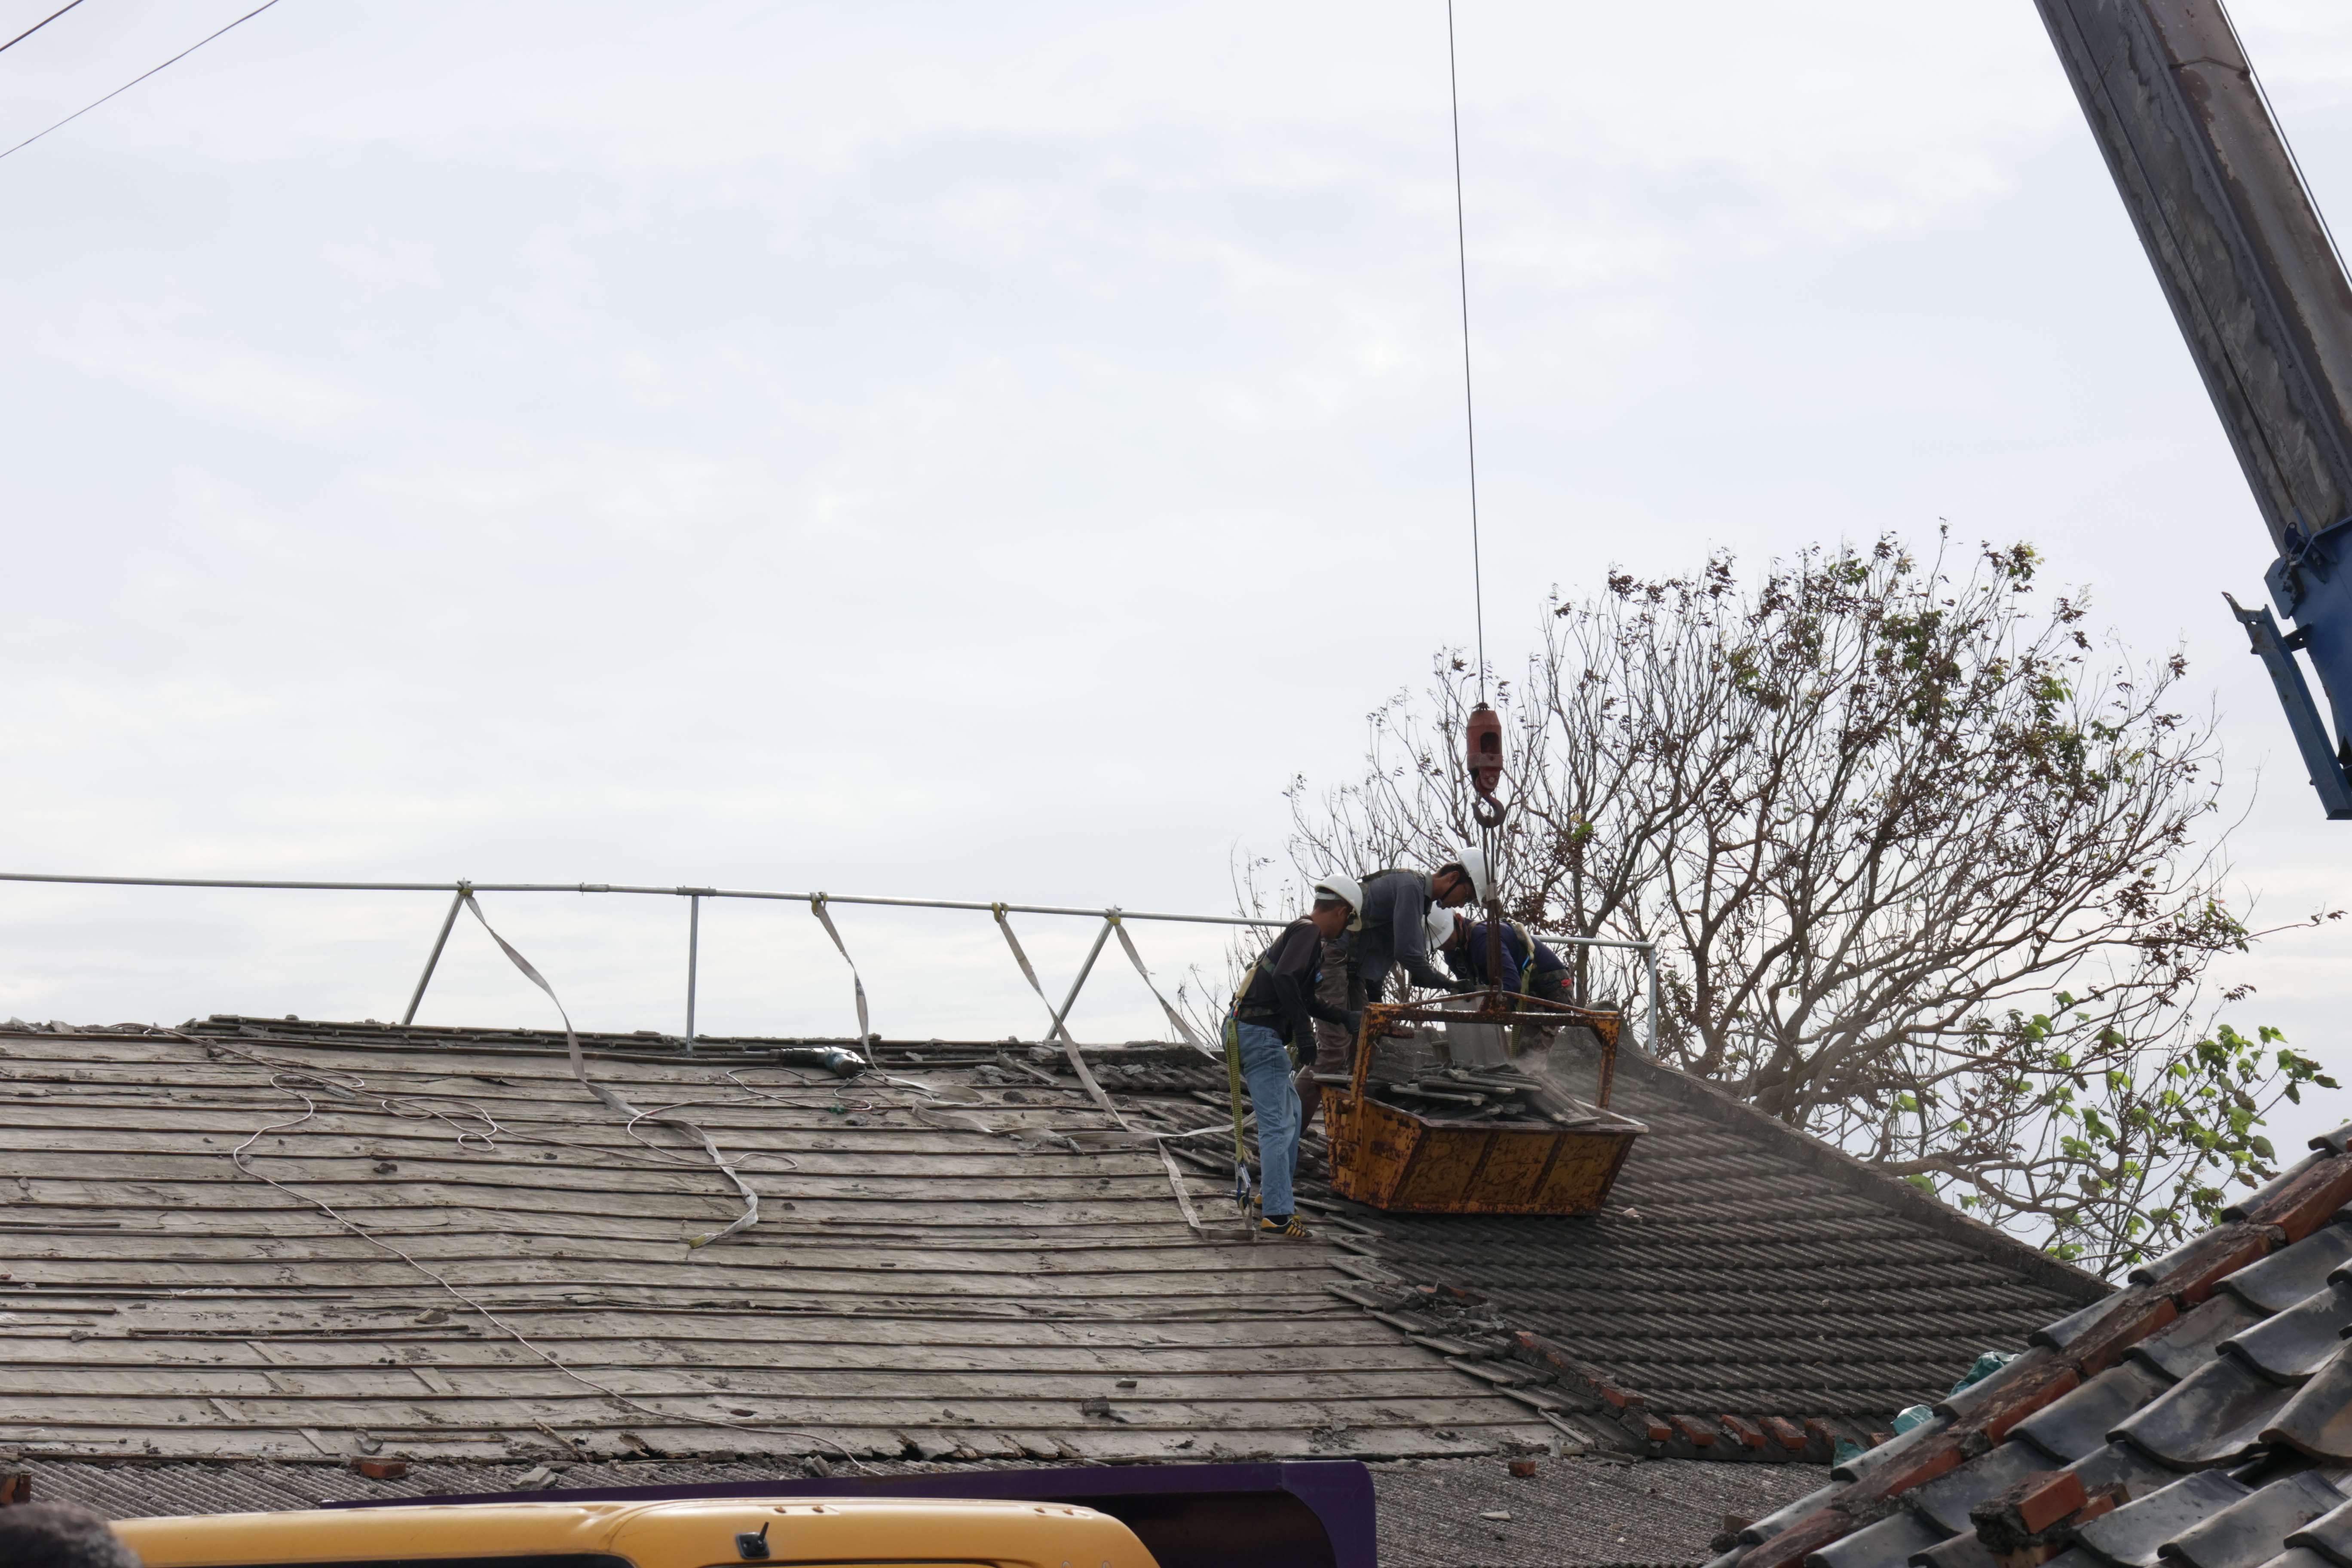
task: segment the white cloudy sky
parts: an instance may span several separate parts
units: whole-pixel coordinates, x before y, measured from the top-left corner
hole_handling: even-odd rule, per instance
[[[290,0],[0,167],[0,421],[8,547],[0,864],[110,873],[690,883],[1219,910],[1234,854],[1279,848],[1285,780],[1348,773],[1370,709],[1469,634],[1442,7],[1436,1],[1160,6]],[[2323,823],[2220,589],[2255,595],[2267,547],[2228,450],[2028,0],[1939,8],[1845,0],[1638,6],[1464,0],[1464,126],[1495,652],[1524,648],[1549,588],[1875,533],[2032,539],[2135,648],[2182,647],[2223,721],[2244,888],[2281,918],[2340,901],[2352,826]],[[439,912],[432,896],[138,894],[0,887],[0,1016],[169,1019],[215,1010],[385,1016],[397,1010]],[[590,1025],[677,1028],[684,918],[675,900],[495,900],[490,909]],[[887,1033],[1034,1031],[1037,1015],[984,918],[843,914]],[[0,58],[0,143],[31,133],[248,8],[243,0],[91,0]],[[705,1029],[847,1029],[839,964],[804,910],[725,905],[706,921]],[[2326,205],[2352,213],[2352,12],[2315,0],[2238,0],[2236,11]],[[2347,1068],[2345,928],[2282,942],[2236,972],[2263,988],[2248,1013]],[[426,1021],[544,1022],[543,1006],[474,934],[457,942]],[[1150,1033],[1149,1000],[1113,976],[1081,1034]],[[1050,977],[1068,974],[1080,928],[1024,925]],[[1207,933],[1144,930],[1161,966],[1214,953]],[[54,5],[0,0],[6,34]]]

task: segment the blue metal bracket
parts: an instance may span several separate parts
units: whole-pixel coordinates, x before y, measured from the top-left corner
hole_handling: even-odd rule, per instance
[[[2263,660],[2287,718],[2311,781],[2330,820],[2352,818],[2352,781],[2337,751],[2330,744],[2327,731],[2294,651],[2308,644],[2308,628],[2284,634],[2269,606],[2246,609],[2226,592],[2224,595],[2235,616],[2249,633],[2252,652]]]

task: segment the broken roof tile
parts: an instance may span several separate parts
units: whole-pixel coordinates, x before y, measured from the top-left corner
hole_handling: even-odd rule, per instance
[[[1909,1498],[1911,1506],[1946,1532],[1973,1534],[1975,1528],[1969,1516],[1971,1507],[2030,1475],[2050,1468],[2050,1462],[2027,1444],[2007,1442],[1954,1471],[1922,1487]]]
[[[2119,1487],[2128,1497],[2138,1498],[2171,1482],[2175,1475],[2130,1444],[2110,1443],[2066,1467],[2080,1478],[2087,1494],[2096,1495]]]

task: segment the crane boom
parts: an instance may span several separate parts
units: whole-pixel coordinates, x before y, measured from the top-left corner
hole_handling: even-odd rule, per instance
[[[2330,703],[2336,737],[2352,737],[2352,286],[2219,0],[2035,0],[2238,458],[2279,556],[2264,577],[2273,603],[2296,626],[2284,633],[2270,609],[2231,606],[2271,672],[2312,781],[2330,818],[2352,817],[2352,746],[2331,741],[2293,653],[2306,650]]]

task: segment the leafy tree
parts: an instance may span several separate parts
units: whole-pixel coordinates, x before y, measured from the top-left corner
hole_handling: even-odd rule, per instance
[[[2183,659],[2141,668],[2093,647],[2079,596],[2032,612],[2036,555],[2027,545],[1984,550],[1963,576],[1883,539],[1870,549],[1809,550],[1744,587],[1725,554],[1694,575],[1646,582],[1618,573],[1591,599],[1550,603],[1541,650],[1496,700],[1515,734],[1512,812],[1496,844],[1507,913],[1548,931],[1655,942],[1660,953],[1659,1054],[1780,1118],[2086,1266],[2110,1272],[2210,1225],[2233,1185],[2252,1186],[2276,1169],[2263,1115],[2308,1085],[2336,1087],[2270,1027],[2246,1035],[2215,1016],[2246,988],[2208,994],[2209,965],[2259,939],[2229,897],[2212,833],[2221,782],[2211,728],[2172,711]],[[1376,711],[1365,777],[1319,796],[1294,783],[1292,859],[1300,871],[1430,862],[1475,837],[1459,741],[1475,673],[1447,655],[1432,689]],[[1642,997],[1630,973],[1586,952],[1588,995]]]

